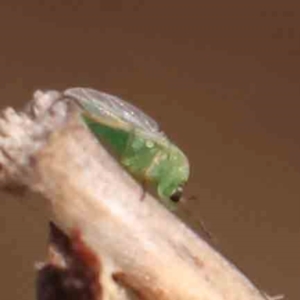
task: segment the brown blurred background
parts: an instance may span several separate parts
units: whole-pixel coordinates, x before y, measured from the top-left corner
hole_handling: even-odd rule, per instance
[[[30,99],[33,91],[38,88],[64,89],[71,86],[90,86],[129,99],[158,120],[164,130],[189,156],[192,167],[192,176],[186,190],[187,196],[198,196],[190,204],[195,212],[192,218],[201,218],[216,238],[220,250],[251,278],[258,286],[271,294],[284,293],[287,299],[300,299],[300,264],[299,260],[300,240],[299,202],[300,192],[299,80],[300,76],[300,11],[298,1],[258,1],[254,3],[243,1],[141,1],[83,1],[1,1],[0,16],[1,45],[0,50],[0,94],[1,108],[8,105],[18,107]],[[1,299],[34,299],[34,274],[33,263],[44,258],[47,227],[44,212],[36,212],[25,204],[1,194],[0,208],[1,256],[0,261]],[[41,208],[33,201],[30,206]]]

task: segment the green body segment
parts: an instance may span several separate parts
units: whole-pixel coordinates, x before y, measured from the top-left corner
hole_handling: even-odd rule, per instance
[[[148,182],[156,187],[159,197],[166,202],[178,187],[183,186],[188,179],[189,173],[189,164],[184,154],[174,145],[162,136],[158,139],[136,128],[124,126],[117,124],[113,125],[107,123],[103,120],[97,119],[88,114],[84,113],[82,117],[89,128],[100,141],[110,148],[117,157],[121,164],[137,179],[141,182]]]

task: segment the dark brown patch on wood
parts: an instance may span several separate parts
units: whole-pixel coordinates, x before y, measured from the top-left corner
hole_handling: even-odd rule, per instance
[[[148,286],[146,286],[144,280],[137,278],[138,277],[133,278],[132,276],[128,275],[123,272],[115,272],[112,276],[113,280],[123,287],[133,295],[135,296],[135,299],[142,300],[160,300],[171,299],[168,297],[166,297],[165,293],[160,289],[158,287],[154,288],[151,285],[151,280],[147,281]]]
[[[140,291],[126,275],[127,274],[120,272],[118,272],[111,275],[114,281],[128,290],[132,293],[133,293],[136,298],[140,300],[145,300],[149,299],[148,297],[144,296],[142,291]]]
[[[101,270],[101,265],[97,257],[94,253],[82,240],[79,230],[74,230],[70,238],[66,235],[57,227],[52,223],[50,223],[50,244],[49,248],[54,251],[63,258],[65,264],[59,264],[55,258],[56,257],[50,255],[48,264],[46,264],[38,271],[36,283],[36,296],[37,300],[97,300],[102,299],[102,288],[99,281],[99,278]]]

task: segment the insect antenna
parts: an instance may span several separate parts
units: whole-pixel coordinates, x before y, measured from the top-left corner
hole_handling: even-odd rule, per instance
[[[216,238],[208,228],[205,222],[204,221],[195,210],[194,206],[190,204],[192,200],[197,200],[197,196],[193,195],[186,198],[182,198],[178,206],[178,210],[176,214],[182,219],[189,225],[193,227],[207,242],[214,244],[218,244],[217,240]]]

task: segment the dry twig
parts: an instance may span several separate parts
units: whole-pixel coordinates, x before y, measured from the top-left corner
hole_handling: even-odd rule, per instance
[[[86,249],[98,259],[99,281],[101,292],[96,296],[101,299],[190,300],[264,300],[263,295],[231,264],[167,210],[148,193],[141,202],[142,189],[118,164],[96,140],[82,122],[77,108],[59,93],[52,91],[43,93],[39,91],[35,95],[26,112],[17,112],[10,108],[5,110],[0,121],[0,147],[1,181],[3,185],[23,186],[41,194],[51,204],[52,214],[51,218],[69,237],[76,231],[80,237],[81,249]],[[62,269],[67,266],[61,264]]]

